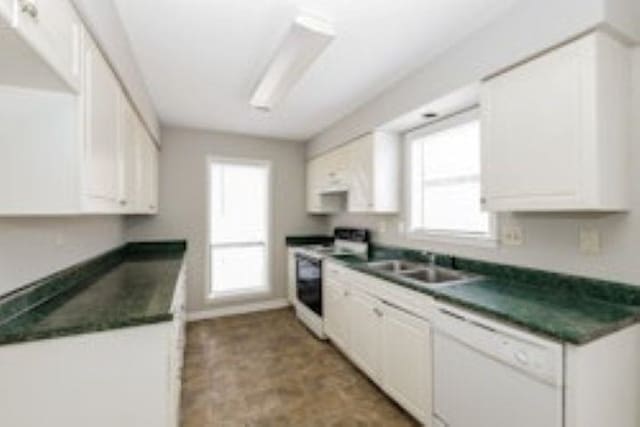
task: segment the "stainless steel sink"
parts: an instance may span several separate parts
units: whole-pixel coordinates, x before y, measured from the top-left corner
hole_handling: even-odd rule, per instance
[[[425,287],[438,288],[444,287],[472,279],[478,276],[471,274],[430,264],[401,260],[386,260],[382,261],[371,262],[366,265],[371,269],[383,273],[389,276],[404,279],[408,279],[418,285],[424,285]]]
[[[453,270],[437,267],[428,267],[417,270],[404,272],[399,273],[401,276],[431,284],[437,284],[445,282],[450,282],[459,281],[468,278],[469,276],[461,272]]]
[[[366,265],[373,270],[391,273],[401,273],[411,271],[416,271],[417,269],[424,268],[424,264],[416,263],[403,260],[386,260],[382,261],[371,262]]]

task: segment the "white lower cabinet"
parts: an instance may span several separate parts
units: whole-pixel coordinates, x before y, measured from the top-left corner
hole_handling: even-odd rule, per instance
[[[326,335],[370,378],[375,382],[394,400],[424,425],[431,426],[432,402],[432,342],[428,308],[433,301],[430,297],[400,288],[396,285],[356,272],[327,260],[324,264],[323,281],[324,325]]]
[[[425,422],[431,415],[431,383],[432,373],[431,330],[430,324],[425,320],[384,303],[383,306],[381,364],[382,383],[384,390],[417,419]]]
[[[173,320],[130,327],[2,346],[0,350],[0,374],[3,390],[8,390],[0,400],[0,425],[15,427],[63,426],[68,427],[140,427],[144,426],[163,427],[178,427],[185,332],[185,269],[184,266],[177,283],[171,308]]]
[[[381,337],[382,328],[381,325],[381,310],[379,307],[379,301],[373,297],[363,292],[357,290],[353,290],[348,305],[348,318],[350,330],[350,342],[347,348],[349,355],[356,364],[371,378],[376,381],[380,381]]]
[[[342,285],[340,282],[329,279],[323,279],[324,311],[324,332],[336,345],[342,349],[347,349],[350,341],[349,328],[349,312],[348,305],[350,293],[347,286]]]

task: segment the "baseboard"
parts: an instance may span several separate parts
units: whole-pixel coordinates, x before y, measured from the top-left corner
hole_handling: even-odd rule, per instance
[[[277,309],[286,307],[290,305],[289,301],[285,298],[279,298],[281,299],[276,299],[259,302],[222,307],[189,313],[187,315],[187,322],[195,321],[227,316],[255,312]]]

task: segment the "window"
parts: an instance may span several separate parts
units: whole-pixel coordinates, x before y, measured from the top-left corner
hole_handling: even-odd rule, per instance
[[[493,219],[491,215],[481,210],[480,177],[480,125],[476,113],[472,112],[459,115],[413,132],[407,135],[407,147],[409,171],[408,185],[409,232],[416,236],[474,239],[493,240]]]
[[[212,160],[209,169],[210,176],[209,243],[209,268],[210,272],[209,297],[214,297],[267,292],[269,288],[268,277],[269,197],[269,165],[261,162],[223,160]]]

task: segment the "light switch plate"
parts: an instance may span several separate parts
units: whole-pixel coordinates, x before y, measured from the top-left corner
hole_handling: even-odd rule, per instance
[[[523,232],[521,227],[516,225],[506,225],[502,227],[501,240],[504,245],[515,246],[520,246],[524,243],[524,239]]]
[[[600,254],[601,250],[600,232],[596,229],[592,228],[581,228],[579,232],[579,247],[580,253],[587,255],[595,255]]]

